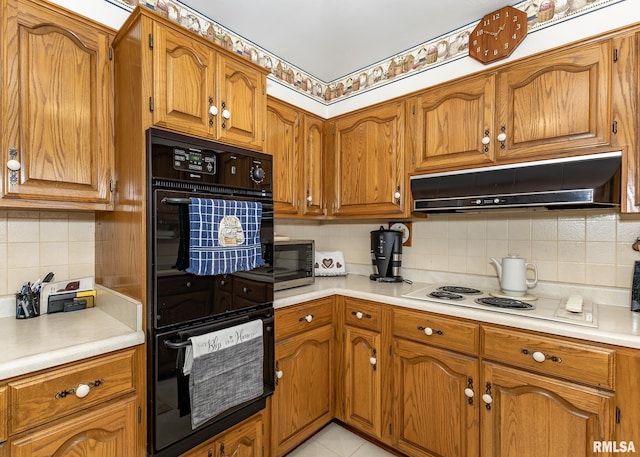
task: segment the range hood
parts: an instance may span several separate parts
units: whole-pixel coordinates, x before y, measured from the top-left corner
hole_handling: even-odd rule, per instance
[[[414,212],[445,212],[478,211],[513,208],[540,207],[555,209],[601,207],[615,207],[620,205],[620,178],[621,152],[604,153],[514,164],[411,176],[411,189],[414,200]]]

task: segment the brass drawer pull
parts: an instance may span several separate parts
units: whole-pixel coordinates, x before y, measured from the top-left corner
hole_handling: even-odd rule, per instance
[[[531,355],[536,362],[541,363],[547,360],[551,360],[552,362],[561,363],[562,361],[561,357],[551,355],[547,355],[540,351],[531,351],[527,349],[521,349],[521,353],[525,355]]]
[[[91,388],[99,387],[100,385],[104,384],[104,379],[100,378],[92,382],[80,384],[78,386],[65,390],[59,392],[55,394],[55,399],[62,399],[69,395],[74,394],[79,398],[84,398],[89,392]]]

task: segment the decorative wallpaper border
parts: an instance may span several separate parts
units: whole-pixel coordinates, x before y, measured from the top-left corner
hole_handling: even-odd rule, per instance
[[[320,102],[328,105],[334,102],[390,82],[467,56],[469,36],[477,22],[462,27],[449,33],[428,41],[350,74],[329,82],[319,80],[241,36],[225,28],[177,0],[104,0],[123,6],[130,11],[140,3],[214,43],[262,66],[271,72],[269,77]],[[535,31],[625,0],[526,0],[513,6],[527,12],[529,32]]]

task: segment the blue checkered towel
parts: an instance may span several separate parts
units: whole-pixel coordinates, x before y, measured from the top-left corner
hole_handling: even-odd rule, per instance
[[[189,266],[185,271],[198,275],[208,275],[227,274],[239,271],[248,271],[265,264],[262,257],[260,237],[260,228],[262,213],[262,205],[258,202],[253,202],[192,198],[189,207],[190,237],[189,248]]]

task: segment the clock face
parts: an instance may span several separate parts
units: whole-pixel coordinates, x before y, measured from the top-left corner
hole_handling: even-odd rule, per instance
[[[488,63],[508,57],[523,40],[526,36],[528,30],[527,13],[511,6],[507,6],[487,15],[480,21],[469,37],[469,55],[473,58],[483,63]]]

